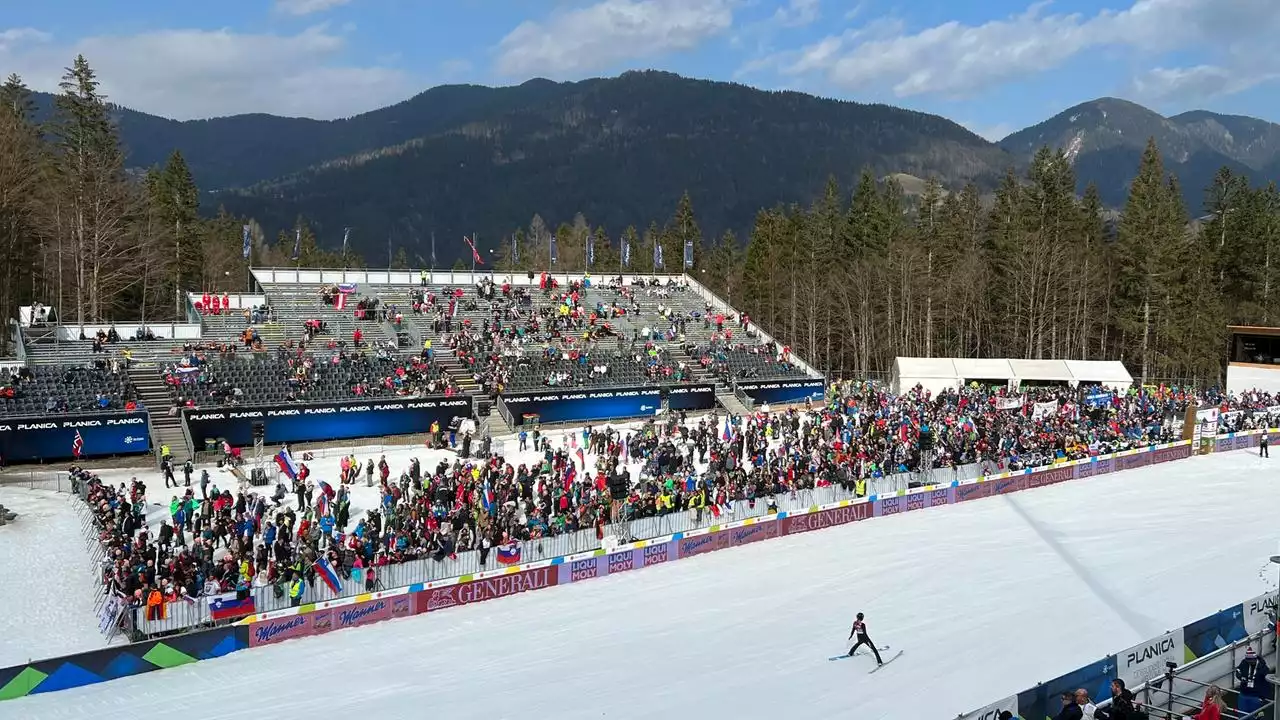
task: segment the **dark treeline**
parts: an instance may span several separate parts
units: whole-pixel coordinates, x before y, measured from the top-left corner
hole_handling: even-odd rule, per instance
[[[889,371],[894,356],[1120,359],[1138,376],[1153,381],[1215,383],[1221,379],[1226,325],[1280,323],[1280,305],[1273,259],[1280,250],[1280,195],[1274,185],[1256,189],[1224,168],[1206,193],[1202,220],[1191,221],[1176,178],[1166,174],[1155,142],[1148,144],[1124,210],[1110,219],[1093,187],[1078,197],[1072,166],[1060,152],[1040,151],[1022,178],[1009,171],[992,198],[984,199],[973,185],[951,194],[931,180],[922,196],[909,203],[895,181],[879,182],[867,171],[849,193],[830,180],[823,195],[809,206],[780,207],[759,211],[744,250],[731,232],[713,240],[702,237],[687,194],[666,224],[626,228],[620,238],[610,238],[604,228],[592,228],[582,215],[552,232],[536,215],[528,228],[513,233],[519,261],[512,263],[510,238],[503,245],[499,267],[523,271],[549,267],[550,238],[555,235],[560,271],[583,269],[588,236],[593,238],[598,274],[618,272],[623,238],[631,248],[630,272],[654,272],[655,244],[663,245],[664,272],[679,272],[685,239],[692,239],[697,249],[693,274],[821,370],[838,377]]]
[[[184,292],[192,290],[243,290],[249,261],[242,254],[242,228],[246,221],[221,212],[209,219],[199,216],[199,192],[181,154],[174,152],[165,164],[137,174],[127,171],[112,111],[87,60],[78,56],[62,79],[52,119],[37,123],[31,94],[20,78],[11,74],[0,89],[0,317],[14,318],[19,307],[37,300],[57,309],[66,325],[123,320],[165,321],[185,318]],[[260,228],[251,222],[251,262],[312,267],[344,265],[342,256],[320,250],[306,222],[300,219],[299,259],[292,260],[295,236],[284,233],[273,243],[265,243]]]
[[[931,180],[921,196],[908,200],[898,185],[865,172],[851,190],[832,181],[811,205],[760,210],[745,244],[731,233],[704,239],[688,193],[681,198],[671,217],[612,235],[583,216],[552,230],[539,217],[504,240],[489,264],[505,271],[549,268],[550,239],[557,239],[557,272],[585,270],[588,238],[593,239],[595,274],[606,275],[620,270],[623,239],[631,249],[629,272],[680,272],[686,240],[696,248],[691,273],[823,371],[839,377],[887,371],[896,355],[1120,359],[1146,380],[1216,382],[1220,378],[1226,325],[1280,323],[1273,257],[1280,248],[1280,192],[1272,185],[1261,189],[1223,169],[1205,194],[1204,207],[1187,210],[1177,179],[1167,174],[1153,141],[1146,149],[1126,205],[1116,218],[1108,218],[1095,189],[1078,196],[1072,166],[1061,154],[1042,149],[1022,178],[1009,171],[991,198],[972,185],[952,194]],[[222,212],[203,219],[198,212],[199,192],[180,153],[144,173],[127,172],[111,110],[87,62],[80,56],[66,72],[51,120],[36,123],[28,90],[12,75],[0,90],[0,316],[15,317],[19,306],[38,300],[58,309],[65,323],[182,319],[186,290],[241,290],[248,266],[354,267],[365,261],[320,248],[306,218],[268,242],[257,223]],[[242,257],[241,228],[251,226],[251,258]],[[394,267],[409,267],[401,247],[390,261]],[[662,247],[663,268],[655,268],[655,244]]]

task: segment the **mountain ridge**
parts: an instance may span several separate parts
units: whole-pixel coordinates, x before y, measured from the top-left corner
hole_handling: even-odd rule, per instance
[[[1259,118],[1191,110],[1167,117],[1125,99],[1105,97],[1078,104],[992,144],[947,118],[891,106],[830,99],[789,91],[766,91],[735,83],[693,79],[659,71],[631,71],[616,77],[560,82],[537,78],[513,86],[441,85],[386,107],[335,120],[289,118],[259,113],[181,122],[117,106],[113,110],[131,167],[159,166],[174,149],[181,150],[205,196],[204,210],[226,209],[256,218],[272,236],[304,215],[332,246],[348,226],[358,249],[381,252],[385,240],[419,247],[432,231],[448,236],[479,231],[487,239],[507,234],[540,213],[553,227],[580,212],[615,236],[628,224],[643,225],[669,216],[682,192],[689,190],[708,235],[745,231],[759,208],[813,201],[830,175],[848,192],[861,169],[869,168],[880,178],[937,176],[950,190],[970,181],[989,191],[1010,166],[1020,172],[1042,145],[1066,149],[1075,166],[1080,189],[1095,183],[1109,208],[1122,206],[1147,138],[1156,137],[1169,171],[1178,174],[1193,215],[1213,174],[1223,165],[1257,183],[1280,178],[1280,125]],[[54,96],[36,94],[41,113],[47,116]]]

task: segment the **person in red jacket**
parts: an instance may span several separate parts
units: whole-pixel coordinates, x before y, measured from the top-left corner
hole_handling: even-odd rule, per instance
[[[1222,699],[1222,689],[1215,685],[1210,685],[1205,692],[1203,706],[1200,712],[1194,716],[1196,720],[1221,720],[1224,703]]]

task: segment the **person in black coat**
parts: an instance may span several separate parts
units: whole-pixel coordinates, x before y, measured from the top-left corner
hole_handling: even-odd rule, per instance
[[[1247,647],[1245,658],[1236,669],[1236,677],[1239,683],[1239,710],[1243,713],[1251,713],[1259,709],[1265,701],[1270,691],[1270,685],[1265,677],[1272,672],[1265,660],[1258,656],[1252,647]]]

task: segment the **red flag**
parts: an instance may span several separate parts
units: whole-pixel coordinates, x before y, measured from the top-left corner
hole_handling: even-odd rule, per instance
[[[484,263],[471,238],[464,236],[464,240],[473,252],[473,260],[478,264],[483,265]]]
[[[337,310],[341,310],[345,309],[347,294],[345,293],[339,293],[334,299],[334,308]]]
[[[84,444],[82,436],[79,430],[77,430],[73,441],[73,453],[75,458],[79,459],[81,455]]]

